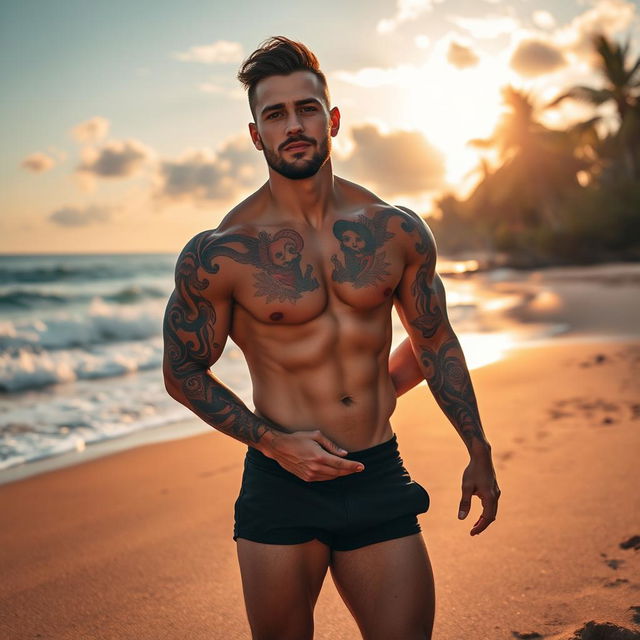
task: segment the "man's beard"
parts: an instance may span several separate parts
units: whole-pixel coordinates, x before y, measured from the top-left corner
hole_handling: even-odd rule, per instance
[[[309,160],[288,162],[273,151],[265,146],[263,150],[264,155],[269,167],[284,177],[295,180],[305,179],[314,176],[324,164],[329,156],[331,145],[330,137],[326,137],[319,145],[318,149]]]

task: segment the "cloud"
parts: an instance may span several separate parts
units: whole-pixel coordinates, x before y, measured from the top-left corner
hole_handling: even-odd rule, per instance
[[[67,206],[52,212],[48,217],[50,221],[57,225],[67,227],[75,227],[86,226],[91,224],[105,222],[110,219],[112,212],[111,208],[96,206],[89,206],[84,208],[80,208],[72,206]]]
[[[636,19],[635,12],[635,4],[623,0],[596,0],[591,8],[575,17],[568,25],[557,30],[554,34],[554,39],[565,51],[588,61],[592,66],[597,63],[598,56],[593,50],[592,39],[595,34],[602,33],[611,38],[615,35],[631,26]]]
[[[197,62],[207,64],[221,64],[242,62],[244,55],[241,43],[223,40],[219,40],[211,44],[191,47],[187,52],[173,52],[172,57],[180,61]]]
[[[542,29],[548,30],[553,29],[556,25],[556,20],[550,12],[543,10],[538,10],[533,12],[532,17],[534,24],[538,27]]]
[[[154,199],[162,201],[187,201],[200,202],[229,200],[251,187],[257,187],[260,176],[264,174],[264,161],[262,153],[257,151],[248,138],[243,135],[230,139],[215,153],[209,149],[192,149],[185,151],[177,160],[165,160],[160,163],[154,180],[155,184]]]
[[[114,141],[107,142],[101,149],[87,148],[83,149],[83,160],[77,168],[78,173],[88,174],[105,178],[127,178],[138,172],[145,161],[153,157],[153,152],[141,142],[134,140]]]
[[[388,68],[372,67],[366,67],[354,72],[339,70],[330,73],[330,78],[341,81],[345,83],[365,88],[373,88],[386,85],[397,86],[406,86],[414,82],[417,68],[411,65],[400,65],[400,66]]]
[[[514,51],[511,57],[510,62],[511,67],[521,75],[527,77],[533,77],[548,73],[555,71],[566,64],[565,58],[562,52],[553,43],[540,40],[530,39],[519,42]]]
[[[397,130],[386,133],[381,132],[374,124],[364,124],[352,128],[351,133],[354,143],[354,149],[349,157],[337,160],[338,165],[355,180],[370,184],[387,197],[399,195],[412,195],[444,187],[445,166],[443,154],[429,143],[421,132]]]
[[[504,15],[492,15],[481,18],[472,18],[452,15],[448,15],[447,19],[468,32],[476,39],[492,39],[504,34],[510,34],[521,25],[515,17]]]
[[[34,173],[42,173],[51,169],[55,164],[54,159],[42,152],[34,152],[21,161],[20,166]]]
[[[460,69],[474,66],[478,63],[479,59],[478,55],[469,47],[458,43],[454,41],[450,41],[447,53],[447,61],[454,66]]]
[[[240,100],[244,100],[246,96],[244,91],[241,87],[231,88],[221,86],[211,82],[203,82],[197,85],[201,92],[226,96],[232,99]]]
[[[432,10],[434,2],[441,2],[444,0],[397,0],[396,14],[392,18],[382,19],[377,23],[376,29],[378,33],[384,34],[393,31],[401,24],[408,21],[414,20],[422,13]]]
[[[107,135],[110,123],[108,119],[100,116],[96,116],[75,126],[71,131],[72,136],[78,141],[84,143],[90,143],[95,142],[103,138]]]

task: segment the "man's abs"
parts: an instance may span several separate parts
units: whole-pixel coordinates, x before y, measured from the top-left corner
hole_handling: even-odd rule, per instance
[[[244,353],[252,378],[255,413],[273,423],[274,427],[288,432],[319,429],[335,443],[349,451],[364,449],[388,440],[393,434],[389,421],[396,404],[396,395],[388,370],[388,361],[391,338],[391,300],[363,314],[333,300],[316,318],[299,325],[266,325],[258,321],[245,309],[236,305],[231,336]]]

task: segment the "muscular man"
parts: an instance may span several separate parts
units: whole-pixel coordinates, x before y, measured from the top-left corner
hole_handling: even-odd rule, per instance
[[[434,612],[434,587],[431,566],[416,515],[428,511],[429,495],[405,470],[390,420],[398,396],[424,378],[469,451],[470,462],[463,475],[459,518],[467,515],[473,494],[480,496],[484,511],[470,532],[478,535],[495,519],[499,494],[489,444],[483,432],[468,370],[458,341],[447,318],[444,287],[435,270],[437,246],[425,221],[408,209],[391,206],[366,189],[333,174],[329,150],[340,125],[340,111],[330,101],[326,80],[313,53],[301,44],[280,36],[267,40],[243,64],[238,76],[247,88],[253,119],[248,128],[255,148],[263,152],[269,168],[268,182],[229,212],[217,228],[196,234],[186,245],[176,262],[176,286],[166,309],[164,374],[168,392],[210,425],[247,445],[242,485],[235,506],[234,531],[248,618],[254,639],[305,640],[313,637],[313,612],[327,569],[366,640],[414,640],[431,638]],[[228,335],[240,347],[247,361],[253,383],[254,413],[209,370],[221,355]],[[410,337],[390,357],[392,304],[396,307]]]

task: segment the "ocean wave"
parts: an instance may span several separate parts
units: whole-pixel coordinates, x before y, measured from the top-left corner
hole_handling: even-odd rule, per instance
[[[34,283],[73,282],[136,278],[147,275],[164,275],[172,272],[176,256],[168,254],[139,254],[116,256],[112,255],[102,256],[98,255],[90,256],[0,256],[0,285]]]
[[[110,305],[100,298],[94,298],[85,314],[60,313],[53,318],[18,321],[6,321],[0,323],[0,354],[20,348],[30,348],[35,351],[44,349],[53,350],[83,347],[105,343],[138,340],[145,340],[160,334],[162,313],[164,301],[157,300],[148,302],[144,305],[132,306],[119,306]]]
[[[70,294],[49,292],[45,290],[14,289],[0,293],[0,309],[31,309],[43,307],[62,306],[73,303],[88,302],[97,296],[85,294]],[[120,304],[129,304],[139,302],[148,299],[155,299],[169,297],[167,292],[157,287],[133,285],[120,288],[112,293],[99,296],[97,298],[109,302],[114,302]]]
[[[163,354],[162,342],[159,338],[153,341],[121,343],[96,349],[92,352],[79,349],[34,352],[30,349],[20,348],[11,353],[7,352],[0,355],[0,392],[14,392],[40,388],[55,384],[118,376],[134,372],[158,368],[161,366]]]

